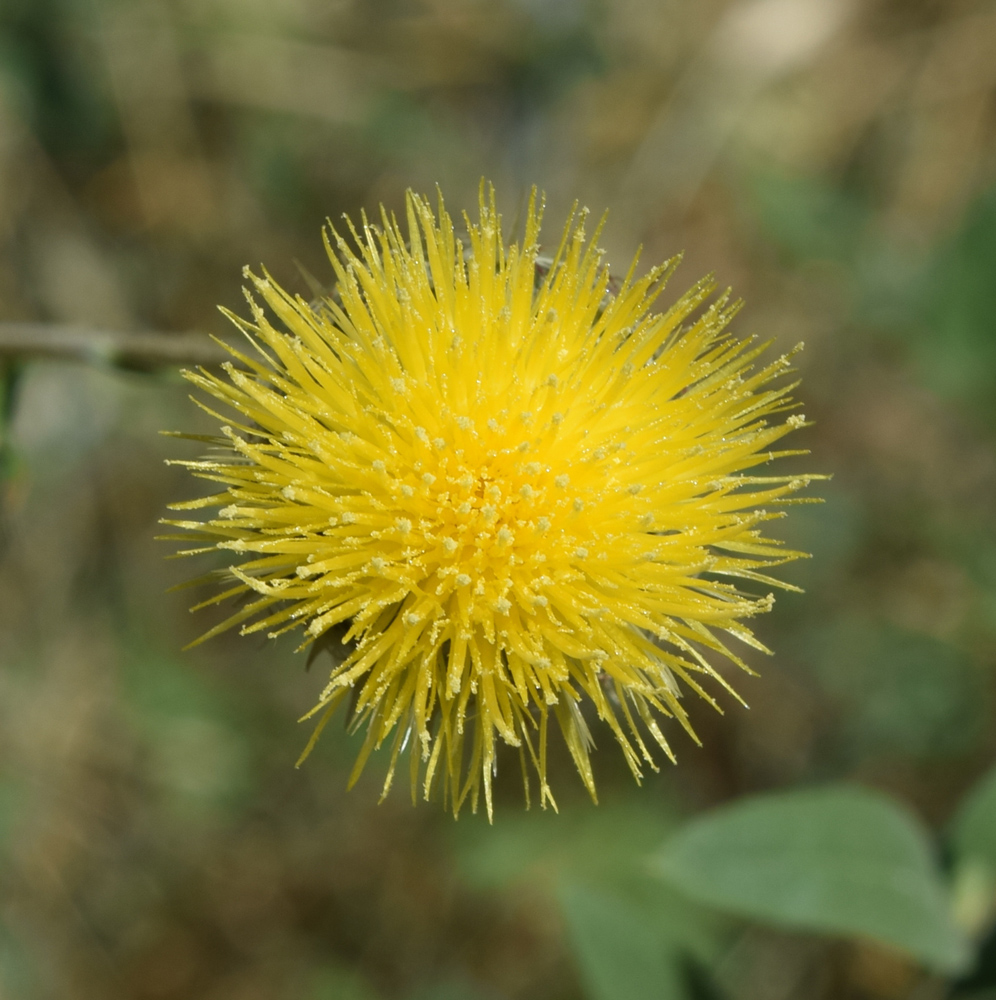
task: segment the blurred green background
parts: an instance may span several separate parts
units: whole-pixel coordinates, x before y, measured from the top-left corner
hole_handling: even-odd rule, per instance
[[[0,321],[80,323],[106,331],[227,331],[216,304],[241,309],[241,266],[263,262],[282,283],[307,294],[302,268],[328,281],[319,231],[324,218],[402,205],[404,189],[444,189],[450,209],[474,205],[480,176],[493,179],[510,226],[534,183],[547,191],[550,241],[574,199],[611,216],[604,243],[621,270],[642,242],[646,264],[686,251],[672,293],[711,270],[749,302],[736,330],[808,346],[801,357],[810,471],[833,471],[824,506],[795,508],[780,534],[815,557],[783,571],[806,595],[785,594],[756,630],[777,655],[749,658],[762,677],[737,680],[750,711],[726,699],[724,717],[690,704],[703,749],[676,734],[679,763],[636,789],[606,731],[596,731],[601,805],[590,805],[563,754],[551,764],[562,815],[523,812],[513,755],[499,778],[497,823],[410,803],[402,786],[380,807],[377,764],[351,794],[343,790],[355,745],[335,724],[302,769],[292,768],[309,731],[294,722],[325,684],[325,664],[306,669],[293,644],[224,636],[187,654],[179,651],[216,619],[188,614],[189,593],[165,592],[194,571],[153,540],[166,503],[198,492],[164,457],[196,453],[156,431],[206,427],[174,370],[143,374],[7,349],[3,340],[2,523],[0,530],[0,997],[213,1000],[870,1000],[996,997],[996,785],[984,778],[996,754],[996,5],[988,0],[51,0],[0,2]],[[793,910],[772,886],[794,864],[812,893]]]

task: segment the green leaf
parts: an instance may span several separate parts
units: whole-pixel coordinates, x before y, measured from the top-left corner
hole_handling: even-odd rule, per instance
[[[570,938],[588,1000],[683,1000],[686,994],[674,944],[663,937],[654,922],[648,921],[642,906],[620,895],[569,881],[560,884],[559,896]]]
[[[671,884],[694,899],[727,912],[791,928],[870,938],[898,948],[938,971],[955,972],[966,967],[969,947],[952,920],[946,891],[932,858],[928,838],[915,818],[884,795],[855,787],[839,786],[752,797],[692,822],[667,842],[655,861],[656,870]]]
[[[996,912],[996,767],[993,767],[963,798],[952,824],[950,837],[953,856],[953,906],[956,922],[972,936],[977,938],[991,928]]]
[[[972,788],[962,801],[955,818],[952,831],[952,845],[959,860],[970,858],[985,863],[996,874],[996,767],[994,767]]]

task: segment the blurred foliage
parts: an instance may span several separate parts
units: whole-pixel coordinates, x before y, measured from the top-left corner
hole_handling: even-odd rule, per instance
[[[996,383],[993,374],[996,370],[996,283],[992,280],[996,270],[996,192],[990,191],[971,206],[962,229],[936,253],[926,309],[927,334],[918,346],[920,366],[932,387],[952,398],[982,409],[989,421],[995,418]]]
[[[0,998],[355,1000],[885,1000],[996,996],[996,736],[996,117],[996,7],[991,0],[708,0],[6,0],[0,7],[0,320],[73,321],[103,328],[225,331],[215,304],[241,309],[241,266],[263,261],[281,281],[309,295],[303,271],[328,281],[318,230],[324,218],[400,205],[407,185],[472,205],[481,175],[494,179],[512,231],[531,183],[546,189],[554,219],[574,201],[612,210],[604,242],[617,269],[642,242],[646,265],[685,249],[676,289],[713,270],[748,301],[738,325],[786,349],[798,342],[812,454],[798,467],[833,472],[822,506],[793,508],[778,534],[815,557],[784,572],[806,595],[785,594],[758,630],[775,657],[748,656],[761,679],[740,681],[751,706],[689,704],[703,749],[675,736],[679,765],[637,787],[611,753],[596,754],[601,805],[567,795],[558,813],[522,810],[514,755],[499,761],[497,823],[412,807],[401,788],[379,806],[377,773],[344,792],[355,740],[335,724],[302,770],[292,767],[309,731],[294,724],[325,683],[322,657],[308,670],[291,642],[222,637],[187,654],[178,650],[218,619],[186,614],[194,592],[166,592],[187,574],[152,541],[165,503],[190,491],[159,428],[201,429],[178,378],[4,357],[0,405]],[[922,888],[920,923],[864,883],[841,895],[849,867]],[[974,954],[959,975],[952,957],[960,933]],[[570,760],[553,754],[556,786],[571,785]]]
[[[964,654],[949,644],[925,635],[859,619],[844,618],[825,628],[813,628],[806,633],[815,672],[825,692],[838,704],[840,754],[853,759],[872,754],[896,754],[915,759],[939,759],[966,754],[983,735],[986,717],[985,688],[982,676]]]

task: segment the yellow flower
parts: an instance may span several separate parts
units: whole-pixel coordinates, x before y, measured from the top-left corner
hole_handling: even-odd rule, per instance
[[[748,669],[720,637],[724,632],[763,651],[743,620],[771,607],[773,597],[743,594],[735,579],[782,586],[765,572],[800,555],[761,535],[762,523],[781,514],[767,510],[815,477],[757,476],[748,471],[788,452],[771,449],[805,418],[769,419],[792,408],[789,385],[771,385],[791,368],[788,356],[754,367],[765,346],[725,332],[739,306],[703,279],[664,313],[649,310],[678,258],[636,279],[635,266],[615,288],[594,238],[585,242],[585,212],[574,212],[552,259],[539,256],[540,207],[531,199],[522,244],[505,245],[493,197],[482,190],[479,221],[461,242],[440,199],[437,215],[417,194],[407,195],[407,235],[384,211],[381,226],[350,227],[355,249],[332,229],[325,239],[336,277],[335,293],[316,304],[288,294],[269,278],[246,273],[274,319],[250,296],[252,323],[231,317],[253,345],[255,356],[236,351],[223,379],[203,370],[185,377],[235,413],[217,440],[222,456],[181,463],[223,491],[172,509],[222,508],[214,519],[165,522],[192,531],[204,544],[188,552],[223,550],[244,557],[223,574],[230,585],[204,605],[245,594],[249,602],[202,639],[239,624],[243,633],[304,628],[309,643],[332,634],[346,645],[313,712],[320,718],[303,759],[336,707],[350,695],[353,725],[367,730],[352,781],[376,747],[391,746],[385,794],[400,754],[409,746],[412,787],[428,797],[436,784],[454,812],[483,793],[490,817],[498,741],[519,748],[528,804],[530,770],[537,772],[541,805],[555,804],[545,776],[550,719],[555,719],[586,787],[595,796],[587,707],[612,730],[635,777],[654,763],[653,743],[675,760],[659,721],[673,717],[695,739],[681,696],[686,686],[716,706],[699,682],[707,678],[731,690],[705,656],[710,651]]]

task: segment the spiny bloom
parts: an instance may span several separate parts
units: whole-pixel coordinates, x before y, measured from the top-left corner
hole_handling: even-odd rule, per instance
[[[551,258],[539,256],[540,207],[532,196],[521,244],[505,245],[493,197],[482,190],[477,224],[465,217],[467,238],[461,241],[441,199],[437,210],[409,191],[406,229],[383,210],[381,225],[347,223],[352,245],[331,228],[325,241],[336,279],[333,294],[312,304],[283,290],[268,276],[246,275],[269,313],[247,292],[253,321],[231,317],[253,346],[219,377],[203,370],[185,376],[234,415],[213,442],[221,454],[181,463],[222,490],[173,509],[222,508],[213,519],[165,522],[192,531],[203,543],[189,553],[223,550],[242,559],[221,574],[229,584],[204,604],[242,596],[247,603],[203,638],[232,627],[275,634],[302,626],[307,644],[333,636],[342,652],[312,714],[320,718],[304,755],[339,704],[349,698],[352,725],[366,730],[353,781],[375,748],[389,745],[388,790],[399,756],[409,745],[412,788],[428,797],[436,784],[454,811],[483,794],[490,817],[498,743],[519,748],[528,801],[530,770],[537,772],[540,802],[555,804],[547,780],[547,750],[552,718],[594,797],[587,709],[609,726],[637,780],[655,745],[675,759],[659,721],[671,717],[695,738],[681,697],[686,686],[715,706],[702,681],[730,687],[706,658],[711,652],[749,669],[722,639],[723,632],[763,651],[743,620],[770,608],[773,597],[744,594],[737,581],[779,585],[766,571],[801,555],[762,535],[770,510],[813,478],[747,474],[778,456],[805,452],[771,450],[803,417],[771,420],[792,408],[789,385],[772,383],[791,369],[788,356],[756,366],[765,345],[731,336],[726,328],[740,306],[703,279],[663,313],[650,308],[678,259],[615,283],[575,209]]]

